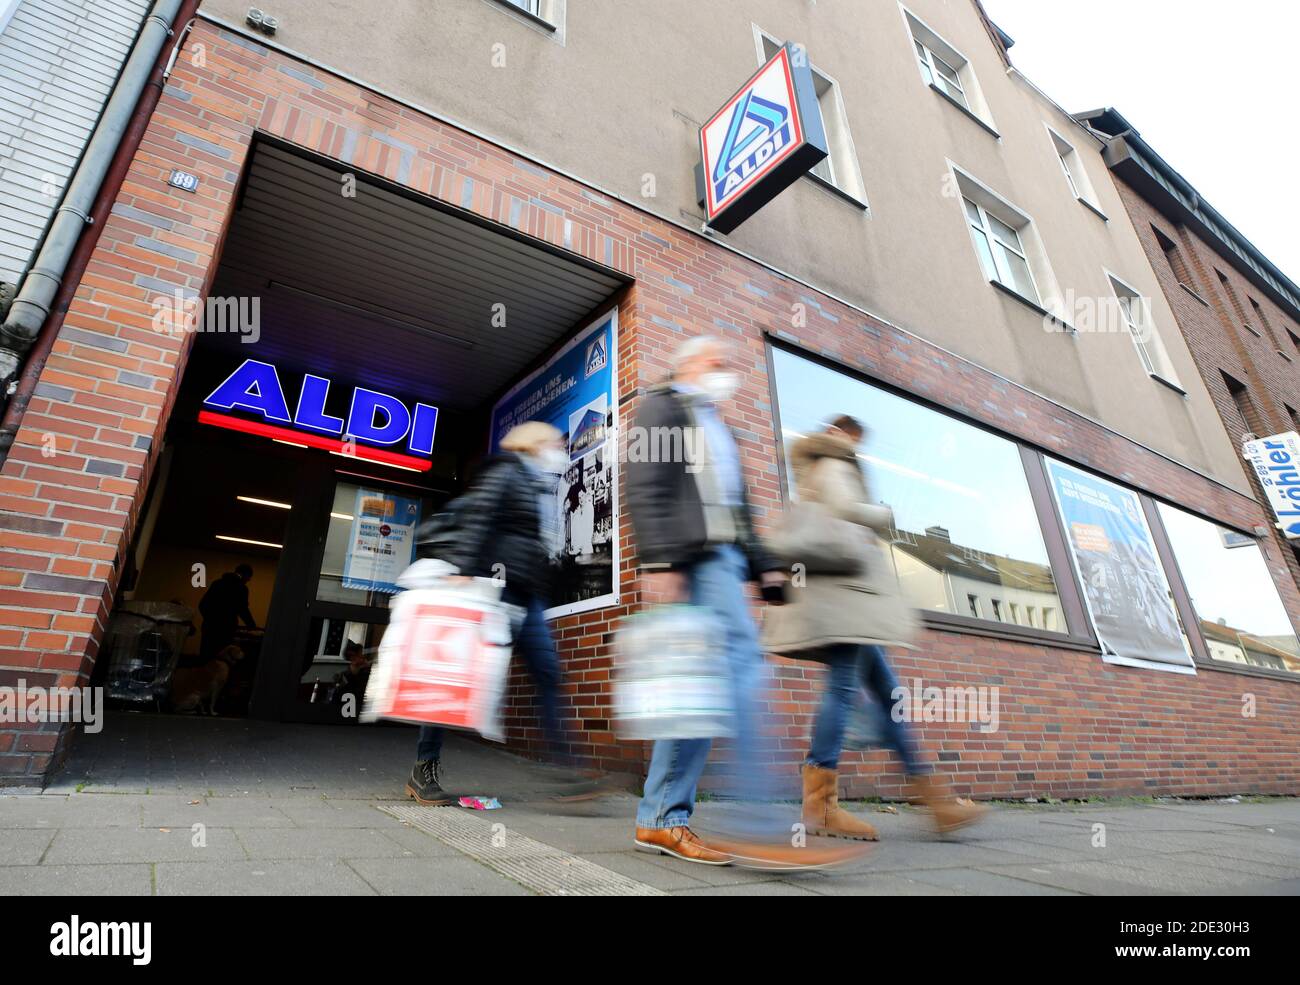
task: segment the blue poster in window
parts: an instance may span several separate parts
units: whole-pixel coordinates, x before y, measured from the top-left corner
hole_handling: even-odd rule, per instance
[[[516,385],[497,403],[492,412],[490,450],[496,454],[502,437],[514,426],[534,419],[551,424],[562,433],[569,452],[569,464],[544,497],[549,516],[543,516],[542,529],[556,574],[549,618],[618,603],[617,452],[615,439],[617,310],[611,310],[582,329],[540,368]]]
[[[1167,580],[1137,493],[1111,482],[1049,458],[1046,464],[1083,595],[1106,662],[1195,674],[1195,669],[1184,639]]]
[[[398,593],[397,576],[415,560],[415,531],[420,519],[420,500],[371,489],[358,488],[356,497],[342,579],[344,588],[392,594]]]

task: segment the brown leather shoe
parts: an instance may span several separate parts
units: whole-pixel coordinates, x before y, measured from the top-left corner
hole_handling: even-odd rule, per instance
[[[802,771],[803,785],[802,820],[809,834],[865,841],[879,841],[879,835],[875,827],[838,806],[838,771],[805,764]]]
[[[685,825],[666,829],[657,829],[636,827],[635,844],[638,850],[667,855],[687,861],[711,865],[729,865],[732,861],[731,856],[710,847]]]
[[[796,871],[831,868],[863,859],[873,851],[873,846],[860,842],[852,844],[830,843],[823,839],[811,838],[801,846],[779,842],[755,842],[724,840],[710,837],[710,844],[731,856],[736,866],[767,871]]]
[[[959,801],[951,792],[943,780],[932,774],[922,774],[908,780],[908,797],[912,802],[922,804],[931,814],[936,830],[942,834],[950,833],[975,822],[988,813],[988,808],[969,801]]]

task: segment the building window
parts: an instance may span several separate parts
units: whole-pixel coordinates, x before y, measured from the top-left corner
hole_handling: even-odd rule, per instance
[[[566,0],[491,0],[496,3],[526,15],[524,19],[541,30],[551,34],[559,41],[563,41]]]
[[[828,155],[808,172],[865,208],[866,204],[866,191],[852,138],[840,88],[834,79],[810,63],[809,67],[812,75],[820,109],[827,142]],[[756,28],[756,40],[760,64],[764,64],[777,54],[783,44]]]
[[[996,133],[990,113],[969,60],[922,21],[905,8],[902,8],[905,24],[909,34],[923,83],[959,107],[989,130]]]
[[[1167,504],[1158,503],[1159,513],[1211,657],[1215,660],[1300,673],[1300,645],[1259,545],[1254,539]]]
[[[1129,285],[1113,275],[1108,275],[1116,301],[1121,323],[1118,327],[1127,332],[1132,340],[1145,371],[1151,376],[1181,391],[1179,380],[1151,316],[1149,300]]]
[[[1179,284],[1189,289],[1194,290],[1190,273],[1178,247],[1173,240],[1164,234],[1153,225],[1152,230],[1171,270]]]
[[[1256,409],[1253,401],[1245,385],[1225,372],[1219,372],[1239,414],[1246,432],[1259,436],[1267,435],[1268,431]]]
[[[1058,591],[1018,446],[1011,441],[779,347],[771,349],[784,448],[788,453],[796,441],[838,414],[849,413],[863,422],[869,431],[860,457],[874,499],[893,508],[893,527],[883,538],[905,595],[918,609],[976,619],[1004,621],[1007,604],[1056,609],[1060,606]]]
[[[968,198],[962,197],[977,254],[986,277],[1015,291],[1036,304],[1040,303],[1040,296],[1033,279],[1025,249],[1017,230]]]
[[[1248,295],[1247,300],[1250,305],[1255,323],[1263,327],[1278,354],[1289,360],[1290,358],[1284,350],[1283,345],[1270,320],[1261,305],[1252,297]]]
[[[1063,136],[1049,126],[1047,128],[1054,151],[1064,175],[1066,183],[1072,195],[1081,203],[1102,216],[1098,198],[1077,151]]]

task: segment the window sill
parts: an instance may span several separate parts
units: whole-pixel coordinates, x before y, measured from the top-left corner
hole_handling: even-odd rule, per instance
[[[535,25],[549,32],[553,33],[557,30],[557,26],[544,18],[512,3],[508,0],[493,0],[500,6],[520,16]]]
[[[1000,140],[1000,134],[987,122],[970,109],[951,96],[935,83],[929,82],[928,87],[976,123],[995,138]]]
[[[928,610],[917,610],[920,620],[926,629],[1021,642],[1027,644],[1094,653],[1100,653],[1099,647],[1089,639],[1015,624],[958,615],[950,613]]]
[[[1041,305],[997,280],[989,280],[988,283],[1007,296],[1019,302],[1059,326],[1063,331],[1072,335],[1076,334],[1075,328]]]
[[[1208,308],[1211,305],[1202,296],[1191,287],[1179,281],[1177,285],[1181,288],[1202,305]]]
[[[869,212],[869,207],[867,202],[848,192],[831,182],[808,170],[804,176],[809,179],[815,184],[847,202],[863,212]]]
[[[1149,372],[1148,375],[1154,380],[1172,390],[1183,397],[1187,396],[1185,389],[1178,384],[1154,372]]]
[[[1103,221],[1108,222],[1108,216],[1096,206],[1084,198],[1076,195],[1076,200],[1083,206],[1097,216]]]
[[[1262,338],[1261,333],[1254,329],[1251,325],[1243,323],[1242,327],[1246,329],[1250,334],[1257,338]]]
[[[1293,358],[1281,349],[1277,349],[1276,351],[1278,355],[1289,362],[1293,362]]]
[[[1196,658],[1195,665],[1198,671],[1204,670],[1284,681],[1288,681],[1294,684],[1300,685],[1300,674],[1289,671],[1254,666],[1210,659]]]

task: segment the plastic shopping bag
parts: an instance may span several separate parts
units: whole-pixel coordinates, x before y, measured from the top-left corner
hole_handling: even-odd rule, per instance
[[[430,577],[406,577],[407,584],[421,584],[400,593],[393,599],[388,627],[380,645],[377,663],[370,676],[361,719],[368,722],[381,718],[473,730],[492,741],[505,741],[501,710],[511,655],[511,609],[499,600],[499,588],[488,579],[477,579],[462,585],[449,584],[434,571]]]
[[[855,693],[852,706],[846,720],[843,742],[843,748],[847,750],[858,750],[884,747],[889,744],[886,738],[888,726],[887,716],[889,712],[864,689],[858,688]]]
[[[622,738],[651,740],[717,737],[732,735],[732,689],[722,645],[722,634],[715,617],[705,608],[681,604],[658,606],[625,619],[615,640],[614,714],[616,730]]]

